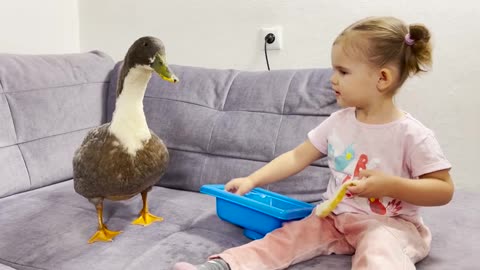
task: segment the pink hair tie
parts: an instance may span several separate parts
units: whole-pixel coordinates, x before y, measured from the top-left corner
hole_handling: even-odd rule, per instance
[[[408,46],[412,46],[415,42],[415,40],[411,39],[410,34],[411,33],[407,33],[405,36],[405,42]]]

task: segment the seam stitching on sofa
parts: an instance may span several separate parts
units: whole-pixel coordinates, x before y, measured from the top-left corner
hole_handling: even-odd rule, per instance
[[[13,262],[0,258],[0,262],[5,262],[4,265],[5,263],[8,267],[9,265],[7,264],[13,265],[20,266],[24,266],[34,269],[43,270],[47,270],[47,269],[35,267],[28,265],[21,264]]]
[[[206,150],[206,153],[210,153],[210,148],[213,135],[213,133],[217,124],[218,119],[222,116],[222,112],[218,111],[212,126],[212,130],[211,128],[209,139]]]
[[[21,155],[27,174],[29,182],[29,186],[28,189],[30,189],[32,185],[32,181],[30,173],[23,153],[19,145],[18,140],[16,127],[15,122],[11,108],[10,104],[9,103],[8,96],[9,95],[5,94],[5,99],[11,115],[12,123],[14,130],[15,140],[16,144],[14,144],[18,149]]]
[[[33,142],[44,139],[49,138],[55,137],[77,132],[91,129],[97,127],[98,127],[102,124],[98,125],[97,125],[90,127],[84,128],[76,130],[65,132],[57,134],[45,136],[43,137],[30,140],[29,140],[22,142],[18,142],[17,145],[24,144],[28,143]]]
[[[0,198],[0,199],[4,199],[10,197],[14,195],[19,195],[19,194],[31,192],[36,190],[51,186],[59,184],[70,181],[73,181],[73,178],[67,178],[65,179],[64,179],[50,183],[44,184],[41,186],[32,187],[27,190],[23,190],[16,192],[16,193],[1,197]],[[1,261],[1,257],[0,259]]]
[[[285,106],[286,102],[286,98],[287,98],[289,91],[290,93],[291,86],[297,72],[295,71],[292,76],[289,83],[287,90],[284,97],[283,102],[282,110],[281,112],[283,116],[284,113]]]
[[[14,128],[15,142],[18,143],[17,132],[15,123],[13,114],[9,101],[8,95],[5,92],[5,98],[7,105],[7,106],[9,110],[12,122],[13,128]]]
[[[29,184],[30,184],[28,189],[30,189],[32,186],[32,179],[27,165],[26,162],[22,149],[21,149],[20,145],[17,144],[16,146],[17,146],[22,157],[22,159],[24,163],[27,173],[29,180]]]
[[[26,89],[17,89],[10,91],[9,91],[5,93],[15,94],[29,92],[38,91],[42,90],[55,89],[67,87],[80,86],[91,84],[106,84],[110,82],[108,81],[105,81],[101,82],[91,82],[72,84],[55,86],[51,86],[42,88]]]
[[[185,103],[190,104],[201,107],[221,112],[241,112],[254,113],[258,113],[276,115],[281,115],[278,113],[268,112],[264,111],[244,110],[220,110],[203,105],[187,101],[179,100],[172,99],[163,97],[145,96],[146,97],[153,99],[165,100],[175,102]],[[315,114],[298,113],[294,113],[292,114],[284,114],[282,115],[289,116],[304,116],[323,117],[327,117],[331,115],[329,113]]]
[[[224,108],[229,95],[232,87],[233,83],[237,77],[240,72],[241,71],[235,71],[234,76],[233,74],[229,87],[228,85],[228,90],[223,101],[223,103],[220,110],[223,111],[224,111]]]
[[[220,118],[222,114],[223,113],[219,111],[218,110],[217,115],[213,123],[212,128],[210,132],[210,135],[208,143],[207,142],[206,154],[210,154],[210,147],[213,135],[214,129],[215,131],[216,124],[219,118]],[[200,179],[201,183],[203,183],[204,171],[209,155],[207,155],[203,163],[202,168],[200,174]]]
[[[196,103],[190,101],[186,101],[182,100],[168,98],[145,95],[144,98],[156,99],[161,100],[165,100],[175,102],[184,103],[193,105],[209,109],[211,110],[220,111],[220,110],[213,108],[212,108],[208,106]]]
[[[226,155],[224,154],[216,154],[201,152],[183,149],[172,147],[168,147],[169,150],[173,150],[175,151],[191,153],[198,154],[208,155],[209,157],[213,156],[216,157],[223,157],[233,159],[244,160],[248,161],[261,162],[269,162],[265,160],[260,160],[256,159],[239,157]],[[309,165],[311,166],[324,168],[328,168],[328,166],[320,165]]]

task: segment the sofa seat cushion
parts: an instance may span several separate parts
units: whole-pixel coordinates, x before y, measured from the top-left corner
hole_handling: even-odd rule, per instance
[[[104,201],[104,220],[109,229],[124,231],[113,242],[88,244],[87,241],[97,228],[96,208],[84,198],[74,192],[72,180],[39,189],[11,196],[0,200],[0,263],[12,266],[19,269],[77,269],[150,269],[169,269],[169,265],[180,259],[195,258],[203,258],[226,247],[239,245],[247,241],[240,229],[217,219],[215,212],[215,199],[199,193],[156,187],[149,193],[149,208],[152,213],[163,217],[165,221],[145,227],[130,224],[136,217],[142,206],[141,196],[137,196],[127,201],[116,202]],[[151,260],[159,262],[153,264]]]
[[[160,187],[154,187],[149,196],[150,211],[154,214],[164,217],[165,221],[145,227],[130,225],[131,221],[135,219],[142,205],[140,195],[126,201],[116,202],[106,201],[104,206],[104,219],[110,230],[124,231],[111,242],[87,244],[87,241],[97,228],[97,221],[95,209],[87,200],[74,192],[72,180],[0,199],[0,263],[19,269],[90,269],[144,269],[169,270],[176,261],[185,260],[195,263],[202,263],[207,256],[248,242],[241,229],[219,219],[215,212],[215,198],[203,194]],[[418,269],[474,269],[475,258],[480,252],[480,218],[477,207],[478,195],[459,191],[451,204],[443,207],[424,209],[425,221],[433,231],[432,253],[418,265]],[[318,257],[289,268],[295,270],[320,269],[351,269],[351,256],[332,255]]]

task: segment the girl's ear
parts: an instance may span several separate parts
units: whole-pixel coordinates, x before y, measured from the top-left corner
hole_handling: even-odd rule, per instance
[[[382,93],[387,93],[390,89],[394,84],[394,74],[392,69],[388,68],[383,68],[381,69],[380,69],[378,74],[377,89],[379,91]]]

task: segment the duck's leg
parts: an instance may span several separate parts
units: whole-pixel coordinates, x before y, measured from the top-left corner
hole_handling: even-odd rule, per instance
[[[158,217],[149,213],[148,208],[147,197],[147,193],[152,189],[150,188],[140,193],[142,197],[143,203],[143,207],[139,214],[140,215],[137,219],[132,222],[132,224],[139,225],[147,226],[154,222],[159,222],[163,221],[163,217]]]
[[[89,244],[93,243],[97,241],[105,241],[103,242],[111,241],[117,235],[121,233],[121,231],[113,231],[109,230],[103,222],[103,198],[94,198],[88,200],[95,205],[97,211],[98,221],[98,229],[94,235],[90,238],[88,242]]]

